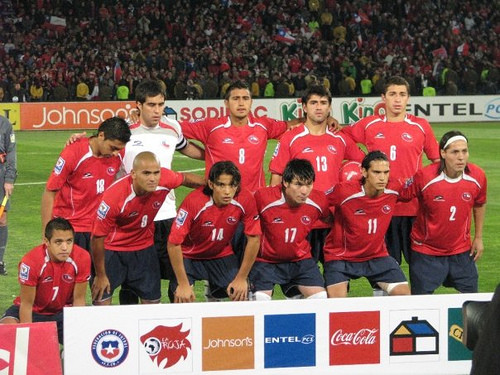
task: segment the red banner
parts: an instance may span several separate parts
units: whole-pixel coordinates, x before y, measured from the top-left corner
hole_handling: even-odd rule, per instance
[[[58,345],[56,322],[47,322],[45,323],[17,324],[0,324],[0,374],[5,375],[62,375],[62,369]]]

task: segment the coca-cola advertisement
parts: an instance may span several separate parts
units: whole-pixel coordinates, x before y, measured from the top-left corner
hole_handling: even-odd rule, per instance
[[[330,365],[367,364],[371,364],[380,363],[380,311],[367,311],[365,312],[330,313]]]

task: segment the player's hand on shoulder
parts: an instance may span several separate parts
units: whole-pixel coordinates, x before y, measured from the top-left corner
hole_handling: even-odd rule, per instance
[[[140,117],[140,113],[139,109],[133,109],[129,111],[129,117],[127,120],[130,124],[134,124],[138,122],[139,122]]]
[[[99,301],[102,299],[104,292],[108,293],[109,295],[110,291],[110,284],[109,279],[105,276],[95,276],[94,280],[93,281],[91,290],[92,300],[95,301]]]
[[[66,143],[66,146],[68,146],[76,142],[82,138],[86,137],[86,133],[85,131],[81,133],[74,133],[71,135],[70,136]]]
[[[341,128],[339,121],[337,119],[330,115],[327,119],[327,123],[328,129],[332,132],[334,132],[340,130]]]
[[[227,293],[231,301],[244,301],[248,299],[248,283],[246,279],[242,280],[235,279],[235,280],[228,285],[227,289]]]

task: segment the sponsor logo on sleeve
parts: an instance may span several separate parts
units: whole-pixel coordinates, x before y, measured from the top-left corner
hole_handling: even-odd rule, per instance
[[[19,279],[23,281],[27,281],[29,278],[30,266],[26,265],[25,263],[21,263],[19,271]]]
[[[105,219],[105,218],[109,211],[110,207],[103,201],[102,201],[97,211],[97,214],[100,219]]]
[[[57,175],[59,175],[62,171],[64,167],[65,163],[65,160],[61,157],[59,157],[54,168],[54,173]]]
[[[180,209],[176,218],[176,224],[179,226],[183,226],[184,223],[188,215],[188,212],[183,209]]]

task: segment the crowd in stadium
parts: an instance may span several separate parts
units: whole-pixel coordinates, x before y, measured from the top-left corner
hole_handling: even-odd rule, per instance
[[[262,0],[158,1],[145,2],[134,0],[41,0],[30,2],[3,0],[0,5],[0,102],[134,99],[135,86],[143,79],[158,78],[166,84],[168,99],[220,98],[231,81],[244,78],[251,85],[253,97],[275,97],[300,96],[308,85],[319,83],[329,88],[333,96],[366,95],[379,95],[387,76],[402,75],[409,81],[412,95],[432,94],[445,95],[498,93],[498,70],[500,66],[499,25],[499,9],[486,0],[469,1],[333,0],[312,0],[278,1]]]

